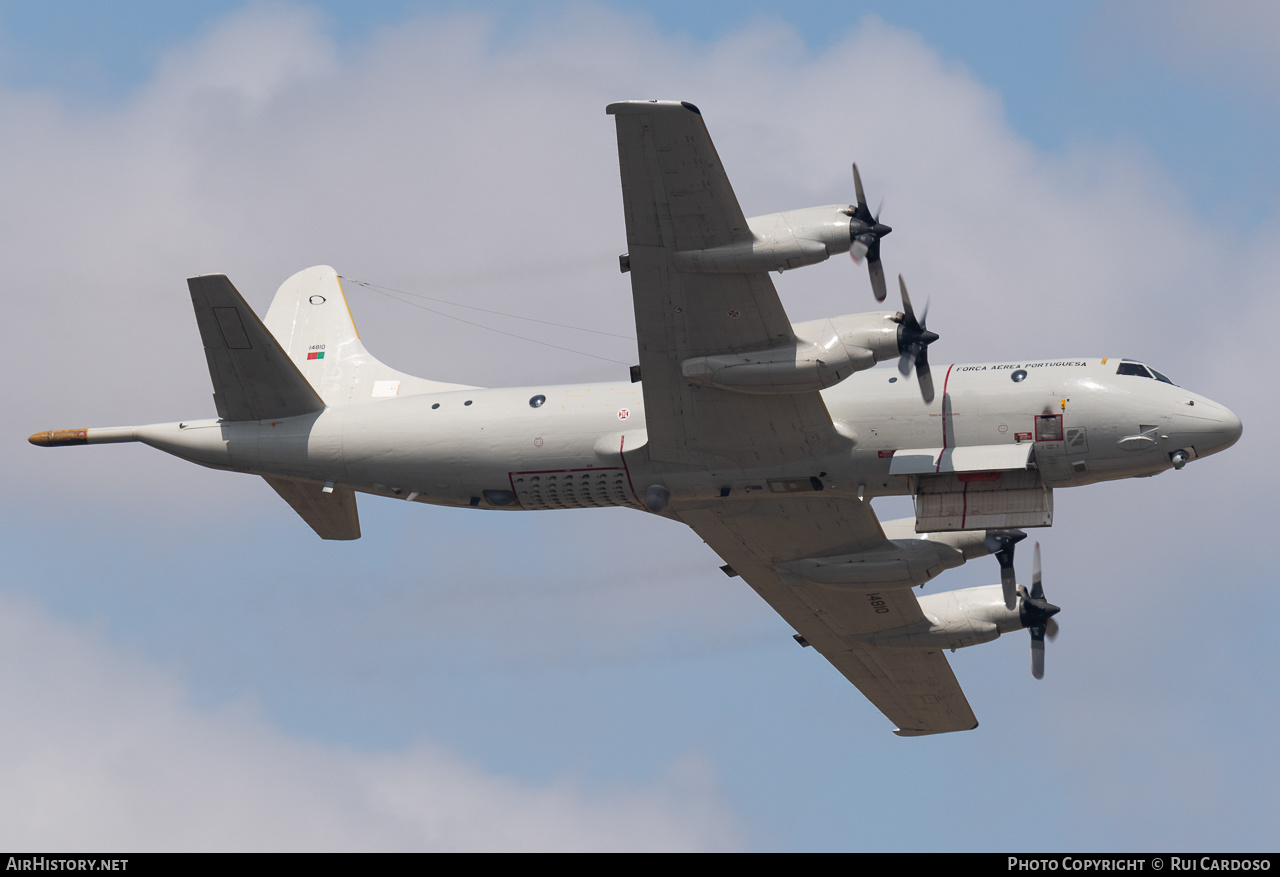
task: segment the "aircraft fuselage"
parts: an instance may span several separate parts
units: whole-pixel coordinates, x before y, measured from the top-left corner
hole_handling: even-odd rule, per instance
[[[669,488],[673,502],[715,497],[741,498],[772,490],[784,479],[813,482],[811,488],[866,496],[911,494],[911,477],[889,473],[894,454],[903,449],[1033,445],[1032,459],[1047,486],[1058,487],[1155,474],[1173,467],[1172,455],[1181,449],[1189,460],[1229,447],[1240,435],[1240,421],[1227,408],[1172,384],[1117,371],[1118,358],[935,366],[940,391],[932,404],[924,404],[914,381],[884,367],[860,372],[821,394],[841,434],[835,452],[760,471],[652,463],[645,450],[645,415],[641,384],[614,383],[465,390],[372,400],[281,420],[224,422],[204,420],[92,432],[88,442],[137,440],[205,466],[343,484],[358,491],[451,506],[512,509],[643,506],[645,485],[660,483]]]

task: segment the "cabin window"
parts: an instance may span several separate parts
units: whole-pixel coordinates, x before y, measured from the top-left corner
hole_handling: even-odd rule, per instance
[[[534,409],[542,407],[546,401],[545,395],[539,394],[530,398],[528,405]]]

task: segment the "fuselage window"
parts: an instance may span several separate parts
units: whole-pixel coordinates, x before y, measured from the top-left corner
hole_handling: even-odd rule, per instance
[[[1152,376],[1145,366],[1140,363],[1132,362],[1121,362],[1116,373],[1119,375],[1133,375],[1151,378]]]
[[[540,394],[533,396],[529,401],[530,408],[538,408],[545,404],[546,399],[545,395]]]

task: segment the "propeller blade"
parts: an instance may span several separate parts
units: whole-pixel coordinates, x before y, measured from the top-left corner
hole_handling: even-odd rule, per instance
[[[1037,631],[1033,629],[1031,635],[1031,653],[1032,673],[1034,678],[1038,679],[1042,679],[1044,675],[1044,652],[1045,650],[1043,629],[1037,636]]]
[[[912,355],[910,350],[903,352],[898,363],[898,369],[901,375],[905,377],[910,374],[913,363]]]
[[[857,201],[859,218],[864,218],[870,216],[867,206],[862,184],[856,163],[852,163],[852,170]]]
[[[869,249],[868,245],[861,240],[855,240],[849,251],[851,257],[855,263],[860,263],[861,259],[866,255]]]
[[[1007,565],[1001,562],[1001,582],[1003,590],[1003,595],[1006,608],[1012,610],[1016,604],[1016,577],[1012,562]],[[1011,549],[1009,554],[1012,554]]]
[[[887,296],[887,290],[884,272],[882,265],[877,252],[877,258],[868,260],[868,267],[874,295],[877,301],[884,301]]]
[[[1055,618],[1050,618],[1046,624],[1046,634],[1049,640],[1052,641],[1056,640],[1059,633],[1059,626]]]
[[[916,363],[917,377],[923,399],[926,404],[931,404],[935,396],[931,372],[927,359],[927,348],[921,350],[921,353]]]
[[[900,273],[898,277],[905,318],[908,325],[914,328],[918,328],[919,324],[915,316],[903,277]]]
[[[1044,591],[1042,583],[1040,551],[1040,543],[1037,541],[1034,548],[1033,559],[1032,584],[1030,593],[1033,599],[1041,600],[1045,599]]]

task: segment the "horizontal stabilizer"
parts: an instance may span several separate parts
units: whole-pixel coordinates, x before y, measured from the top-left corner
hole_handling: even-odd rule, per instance
[[[358,540],[361,535],[354,491],[347,487],[335,486],[328,493],[324,492],[324,485],[318,481],[269,476],[263,476],[264,480],[287,502],[323,540]]]
[[[224,275],[204,275],[187,280],[214,388],[214,397],[219,417],[228,421],[269,420],[308,414],[325,408],[322,399]]]

